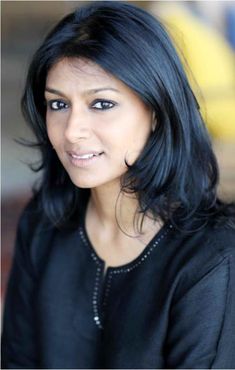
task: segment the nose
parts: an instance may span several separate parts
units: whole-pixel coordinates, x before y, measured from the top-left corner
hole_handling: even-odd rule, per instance
[[[91,133],[91,129],[90,125],[89,120],[86,113],[81,111],[81,110],[73,108],[68,118],[65,129],[64,134],[65,137],[69,142],[74,143],[81,139],[86,139],[90,137]]]

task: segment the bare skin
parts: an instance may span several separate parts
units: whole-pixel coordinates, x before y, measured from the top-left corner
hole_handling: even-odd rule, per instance
[[[52,67],[47,76],[45,96],[47,103],[47,112],[46,119],[48,136],[62,164],[75,185],[82,188],[90,188],[91,192],[85,220],[86,229],[91,242],[98,255],[105,261],[106,266],[118,266],[129,262],[138,256],[153,237],[158,232],[162,225],[148,217],[144,219],[143,234],[139,235],[133,228],[133,218],[139,203],[134,195],[122,195],[118,203],[117,214],[120,226],[128,236],[121,231],[116,221],[115,212],[115,206],[120,190],[120,178],[127,170],[124,160],[126,159],[130,164],[134,162],[143,149],[149,136],[156,125],[152,112],[142,101],[132,89],[91,61],[75,58],[77,59],[64,59]],[[102,152],[103,153],[94,164],[84,167],[74,166],[67,152],[72,151],[78,152],[87,150]]]
[[[133,224],[129,221],[133,219],[136,205],[133,199],[122,199],[122,208],[127,209],[123,217],[117,217],[124,234],[117,226],[114,213],[115,211],[112,203],[104,202],[100,204],[100,197],[93,193],[88,206],[86,217],[86,230],[90,240],[97,253],[105,262],[105,272],[109,266],[116,267],[130,262],[140,255],[146,246],[158,231],[160,230],[161,226],[160,222],[154,222],[149,218],[145,216],[142,233],[140,235],[133,229]],[[101,208],[101,204],[106,206]],[[126,218],[126,223],[123,219]],[[96,203],[94,205],[94,198]]]

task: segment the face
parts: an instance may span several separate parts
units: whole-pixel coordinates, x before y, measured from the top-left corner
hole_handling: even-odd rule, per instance
[[[120,183],[120,178],[127,170],[124,160],[131,164],[135,161],[144,147],[152,129],[152,112],[129,87],[113,76],[107,73],[95,63],[82,59],[63,59],[53,66],[47,75],[45,96],[47,104],[46,122],[49,139],[66,171],[75,185],[82,188],[92,188],[99,187],[105,184]]]

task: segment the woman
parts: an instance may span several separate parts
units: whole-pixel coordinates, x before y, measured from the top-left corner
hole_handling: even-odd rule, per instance
[[[38,140],[34,145],[41,150],[42,162],[36,170],[43,170],[42,180],[35,191],[35,195],[24,211],[19,224],[13,265],[6,300],[3,329],[3,367],[8,368],[230,368],[235,364],[235,275],[234,261],[235,239],[233,206],[225,205],[217,196],[218,171],[215,157],[196,101],[185,76],[182,66],[169,38],[160,22],[144,11],[129,3],[117,2],[94,2],[67,16],[52,30],[36,53],[30,67],[22,103],[23,111]]]

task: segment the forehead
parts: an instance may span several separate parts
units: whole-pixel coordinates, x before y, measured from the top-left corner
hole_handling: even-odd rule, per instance
[[[67,82],[80,81],[84,84],[84,83],[95,84],[99,83],[119,86],[124,84],[119,80],[112,75],[108,73],[97,64],[89,60],[80,58],[64,58],[56,63],[49,71],[47,77],[47,83],[60,81],[66,80]]]
[[[130,102],[133,106],[137,105],[142,107],[145,109],[150,109],[137,94],[136,92],[120,80],[100,67],[99,65],[87,59],[79,58],[64,58],[56,63],[48,72],[46,83],[46,87],[61,91],[67,95],[77,94],[86,95],[88,91],[92,91],[102,89],[113,89],[119,94],[119,98],[125,99]]]

